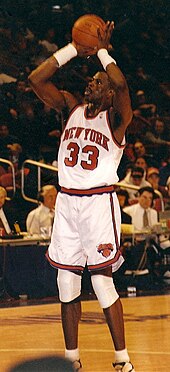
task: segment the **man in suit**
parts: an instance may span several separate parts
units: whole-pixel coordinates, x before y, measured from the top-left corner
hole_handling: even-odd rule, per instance
[[[154,191],[153,188],[148,186],[149,187],[144,187],[139,189],[138,191],[139,195],[137,204],[126,207],[123,209],[125,213],[129,214],[132,218],[132,223],[134,226],[135,230],[140,231],[144,230],[151,227],[157,223],[158,221],[158,215],[156,210],[151,207],[153,202],[154,195]]]

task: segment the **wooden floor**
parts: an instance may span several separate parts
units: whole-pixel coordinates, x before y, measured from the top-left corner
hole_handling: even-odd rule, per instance
[[[29,306],[23,306],[27,303],[22,302],[20,307],[0,308],[0,371],[4,372],[8,371],[9,367],[20,361],[35,357],[51,355],[63,355],[64,348],[60,316],[60,305],[54,303]],[[170,295],[161,295],[159,296],[154,296],[123,298],[122,301],[124,310],[124,314],[127,344],[131,359],[134,363],[136,372],[164,372],[170,370]],[[109,372],[113,371],[112,365],[113,357],[113,348],[111,339],[101,310],[97,301],[82,301],[83,314],[80,326],[79,341],[84,372]]]

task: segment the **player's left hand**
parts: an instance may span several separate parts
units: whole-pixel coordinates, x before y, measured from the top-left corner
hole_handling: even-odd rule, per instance
[[[111,44],[110,45],[110,41],[113,29],[114,29],[114,22],[112,21],[107,21],[106,24],[106,26],[104,34],[102,35],[100,31],[100,27],[97,31],[98,33],[98,50],[104,48],[108,50]]]

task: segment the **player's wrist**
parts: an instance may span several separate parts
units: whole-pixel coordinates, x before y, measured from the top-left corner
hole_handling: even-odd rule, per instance
[[[69,44],[62,48],[56,51],[53,55],[53,57],[57,60],[59,67],[60,67],[65,64],[73,58],[77,56],[77,50],[72,43],[69,43]]]
[[[100,49],[99,49],[97,53],[97,57],[98,57],[105,71],[107,66],[108,65],[111,63],[117,64],[116,63],[116,62],[109,54],[107,50],[108,49],[102,48]]]

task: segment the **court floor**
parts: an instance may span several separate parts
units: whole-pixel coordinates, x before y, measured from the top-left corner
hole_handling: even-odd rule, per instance
[[[61,324],[60,313],[60,303],[55,303],[54,298],[51,303],[29,304],[25,300],[21,300],[16,306],[0,307],[0,371],[5,372],[16,363],[21,361],[40,356],[59,355],[63,356],[63,351],[64,347]],[[164,372],[170,370],[170,294],[163,295],[132,297],[122,298],[127,344],[131,359],[135,366],[135,372]],[[112,365],[113,357],[113,348],[111,338],[105,322],[103,314],[96,300],[86,300],[82,302],[82,308],[83,312],[79,330],[79,343],[84,372],[109,372],[113,371]]]

